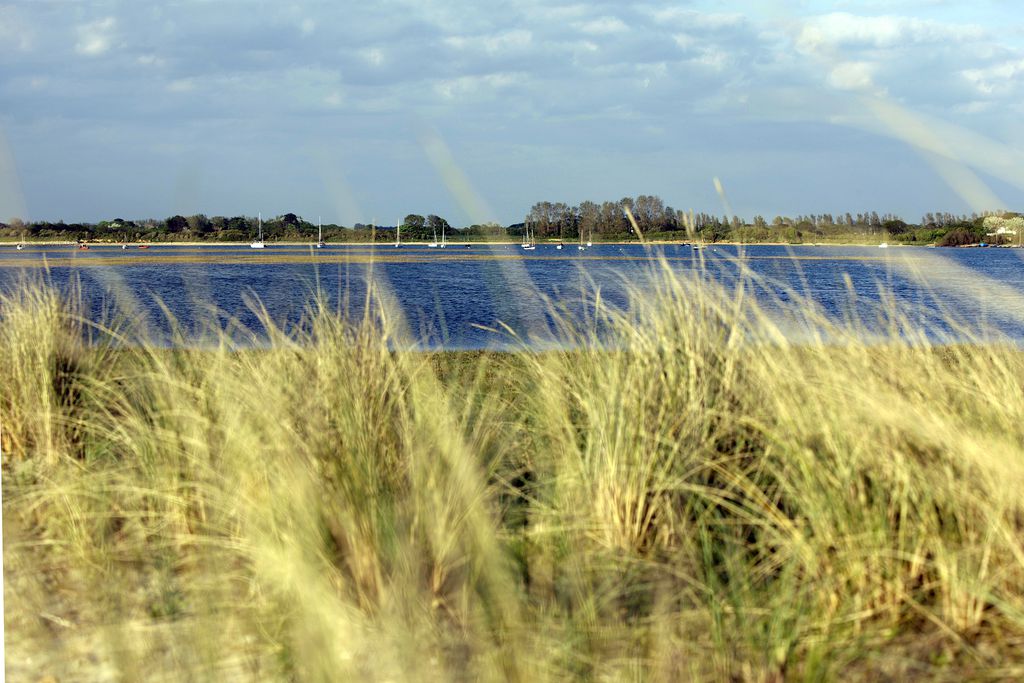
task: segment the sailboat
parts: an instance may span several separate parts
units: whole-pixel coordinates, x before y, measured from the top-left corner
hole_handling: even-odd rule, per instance
[[[321,217],[318,216],[318,241],[316,245],[317,248],[322,248],[326,246],[323,240],[322,235],[322,224]]]
[[[592,239],[593,227],[591,226],[588,240],[586,244],[587,248],[592,246]],[[582,240],[582,235],[581,238]]]
[[[578,250],[581,251],[585,250],[586,247],[584,246],[583,239],[583,231],[581,227],[578,231],[579,235],[579,239]]]
[[[531,240],[530,235],[529,222],[525,223],[524,238],[523,244],[521,245],[524,250],[535,250],[536,246],[534,242]]]
[[[261,249],[266,248],[262,236],[262,227],[261,212],[258,215],[258,235],[257,239],[250,243],[250,247],[254,249]]]
[[[396,241],[394,245],[397,248],[401,246],[401,232],[400,234],[401,226],[401,219],[397,224]]]
[[[445,223],[446,222],[442,221],[442,237],[441,242],[439,246],[441,248],[445,248],[447,244],[446,241],[445,227]]]

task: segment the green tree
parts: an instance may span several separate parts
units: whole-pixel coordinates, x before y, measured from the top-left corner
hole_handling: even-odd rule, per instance
[[[446,220],[436,215],[430,214],[426,220],[426,230],[431,233],[435,232],[439,235],[441,235],[442,231],[450,231],[451,227]]]
[[[184,216],[176,215],[166,219],[166,227],[167,231],[173,234],[180,233],[188,228],[188,221]]]
[[[201,236],[206,234],[211,231],[211,222],[204,214],[195,214],[187,218],[188,229],[193,235]]]

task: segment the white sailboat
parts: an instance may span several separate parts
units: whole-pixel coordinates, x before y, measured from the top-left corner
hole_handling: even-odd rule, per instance
[[[399,220],[397,224],[396,241],[394,245],[397,248],[401,246],[401,220]]]
[[[531,240],[530,235],[529,223],[526,221],[524,232],[524,240],[522,245],[521,245],[524,250],[535,250],[536,246],[534,242]]]
[[[582,228],[579,228],[578,232],[579,236],[579,239],[578,250],[581,251],[585,250],[586,247],[584,246],[583,239],[583,232]]]
[[[318,241],[316,245],[317,248],[322,248],[326,246],[323,240],[322,235],[322,223],[321,218],[322,217],[318,216]]]
[[[262,236],[262,227],[261,212],[258,215],[258,235],[257,239],[250,243],[250,247],[254,249],[261,249],[266,248]]]
[[[441,242],[439,246],[441,248],[445,248],[446,246],[445,221],[442,221],[442,237]]]

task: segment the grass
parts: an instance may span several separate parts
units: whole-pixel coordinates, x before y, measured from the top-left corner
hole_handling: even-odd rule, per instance
[[[796,680],[1011,679],[1024,677],[1024,510],[1018,493],[1024,484],[1024,355],[1012,346],[993,343],[934,346],[893,309],[881,310],[889,335],[866,342],[862,327],[825,321],[806,306],[791,309],[816,333],[794,343],[782,321],[743,296],[667,270],[627,313],[596,308],[607,344],[595,345],[586,330],[565,326],[580,344],[572,351],[442,354],[406,352],[391,310],[369,304],[363,320],[345,321],[314,302],[303,326],[286,332],[267,323],[270,345],[238,351],[225,335],[204,351],[122,343],[142,333],[122,322],[91,328],[69,299],[40,284],[27,284],[0,297],[0,420],[3,460],[6,669],[11,679],[246,680]]]

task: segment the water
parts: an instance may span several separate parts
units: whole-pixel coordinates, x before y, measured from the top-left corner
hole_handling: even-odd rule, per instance
[[[625,307],[629,286],[641,291],[651,287],[653,256],[664,256],[671,269],[702,272],[731,288],[741,272],[753,277],[757,296],[767,307],[783,310],[789,301],[806,298],[837,319],[854,314],[871,319],[879,301],[887,297],[913,311],[919,322],[940,334],[993,333],[1024,342],[1024,249],[954,249],[785,246],[713,246],[697,251],[687,246],[597,245],[580,252],[573,243],[560,250],[546,244],[529,253],[514,245],[451,246],[443,250],[417,246],[329,246],[318,251],[306,246],[269,247],[259,252],[244,246],[154,246],[146,250],[95,246],[84,252],[72,246],[0,247],[0,287],[12,287],[26,271],[42,275],[62,289],[79,280],[90,317],[100,320],[116,309],[148,321],[159,337],[169,330],[163,306],[194,336],[215,309],[223,326],[229,318],[254,331],[260,329],[254,301],[265,307],[273,321],[286,326],[299,320],[314,291],[319,290],[333,306],[357,316],[365,300],[368,279],[399,305],[410,333],[423,347],[469,349],[515,347],[525,342],[537,347],[558,342],[547,302],[564,305],[571,315],[585,316],[584,298],[599,288],[603,302]],[[502,322],[518,335],[517,339],[500,327]]]

